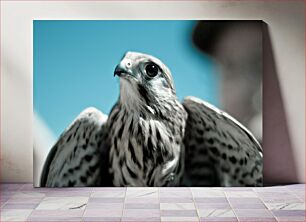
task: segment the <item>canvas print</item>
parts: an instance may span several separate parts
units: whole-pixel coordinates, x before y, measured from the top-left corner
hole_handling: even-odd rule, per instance
[[[109,21],[62,21],[34,20],[34,175],[35,186],[49,187],[118,186],[134,186],[138,187],[155,186],[263,186],[262,109],[262,23],[258,21]]]

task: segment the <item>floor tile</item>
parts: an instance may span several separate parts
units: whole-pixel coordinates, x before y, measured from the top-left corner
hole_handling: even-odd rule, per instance
[[[84,212],[84,210],[80,209],[75,209],[73,210],[33,210],[29,218],[51,218],[49,219],[56,218],[75,218],[82,217]]]
[[[274,218],[264,218],[248,217],[241,217],[243,218],[239,218],[239,222],[276,222],[278,221]]]
[[[232,209],[199,209],[198,212],[200,217],[235,217],[235,215]]]
[[[241,203],[233,202],[232,204],[231,202],[231,207],[234,209],[267,209],[266,205],[265,205],[262,203]]]
[[[222,190],[226,192],[229,191],[233,192],[232,191],[238,192],[245,191],[249,191],[254,192],[253,188],[251,187],[223,187]]]
[[[196,208],[194,203],[160,203],[160,209],[163,210],[195,210]]]
[[[257,195],[255,192],[249,191],[239,191],[241,192],[233,191],[228,191],[224,193],[227,195],[225,196],[230,197],[255,197],[256,199]]]
[[[294,195],[289,192],[285,193],[267,192],[260,192],[262,193],[258,193],[258,195],[263,202],[268,203],[285,203],[283,202],[290,203],[298,202],[302,201],[300,200]]]
[[[43,198],[45,197],[45,193],[37,192],[33,191],[29,192],[23,191],[17,191],[19,192],[15,192],[14,195],[13,194],[11,198],[15,198],[16,199],[21,198],[19,199],[26,198]]]
[[[86,209],[123,209],[124,204],[122,203],[98,203],[100,202],[92,203],[94,202],[91,202],[87,203]]]
[[[17,184],[19,183],[13,184],[3,183],[1,184],[0,185],[0,190],[3,191],[17,191],[21,189],[21,187],[25,184]]]
[[[148,203],[153,203],[157,204],[159,203],[159,199],[157,198],[151,198],[139,197],[137,198],[127,198],[125,199],[125,203],[145,203],[143,204]]]
[[[1,209],[1,221],[25,221],[28,217],[31,214],[32,210],[26,209]]]
[[[161,217],[161,221],[164,222],[199,222],[199,218],[197,217]]]
[[[28,220],[33,221],[55,221],[76,220],[81,217],[83,216],[84,210],[78,210],[80,209],[76,210],[33,210],[31,214],[28,219]],[[43,219],[45,220],[40,220]]]
[[[234,211],[237,217],[240,218],[252,217],[255,218],[273,218],[273,216],[269,210],[265,209],[234,209]]]
[[[192,192],[194,197],[224,197],[225,195],[224,191],[220,189],[204,188],[192,188]]]
[[[191,191],[191,188],[189,187],[159,187],[160,192],[161,190],[164,191],[173,191],[182,192]]]
[[[121,222],[121,217],[85,217],[81,218],[84,219],[81,221],[88,222]]]
[[[54,192],[64,192],[68,193],[73,192],[71,193],[76,192],[81,192],[79,193],[86,192],[91,192],[92,188],[93,187],[50,187],[52,188],[44,187],[39,187],[34,189],[37,190],[41,192],[49,193]]]
[[[198,208],[196,209],[230,209],[231,207],[229,203],[228,202],[220,203],[211,203],[207,202],[209,203],[197,203],[194,205]]]
[[[305,210],[305,203],[265,203],[265,204],[269,210]]]
[[[90,197],[88,201],[90,203],[122,203],[124,202],[124,198],[112,197],[114,198],[108,197],[106,198],[102,197],[104,198],[100,197]]]
[[[121,222],[134,222],[138,221],[143,222],[160,222],[161,218],[160,220],[160,217],[142,217],[144,218],[138,217],[122,217],[122,218]]]
[[[277,220],[279,222],[305,222],[306,220],[306,218],[304,217],[278,217]]]
[[[88,189],[93,192],[98,192],[103,191],[101,192],[106,191],[110,192],[117,191],[121,191],[126,192],[127,188],[128,187],[89,187],[85,188],[88,190]]]
[[[277,217],[305,217],[305,210],[272,210],[272,213]]]
[[[160,203],[193,203],[193,198],[189,197],[160,197]]]
[[[38,205],[38,203],[33,204],[31,203],[23,204],[25,203],[19,204],[21,203],[6,203],[8,204],[4,204],[6,205],[1,208],[4,209],[35,209]]]
[[[158,198],[158,188],[140,188],[128,187],[126,193],[126,198],[137,198],[141,197],[152,198]]]
[[[233,217],[201,217],[200,220],[202,222],[238,222],[237,218]]]
[[[58,217],[31,217],[31,216],[26,220],[29,222],[33,221],[42,222],[64,222],[68,221],[79,222],[83,220],[83,218],[81,217],[71,217],[67,216],[66,218],[66,216]]]
[[[194,200],[196,203],[228,203],[228,200],[224,197],[206,197],[208,198],[204,197],[195,197]]]
[[[123,213],[123,217],[135,217],[139,218],[152,217],[160,217],[160,210],[158,209],[124,209]]]
[[[68,197],[75,196],[79,197],[80,196],[85,197],[89,197],[91,195],[91,191],[86,190],[84,191],[51,191],[46,193],[46,196],[51,197]]]
[[[161,216],[164,217],[181,217],[179,216],[186,217],[196,217],[197,215],[197,211],[195,210],[161,210]]]
[[[252,189],[256,192],[271,192],[286,193],[289,191],[287,187],[285,186],[268,186],[266,187],[255,187]]]
[[[111,197],[111,198],[115,197],[124,198],[126,193],[126,192],[127,191],[119,189],[121,190],[116,190],[108,191],[110,190],[96,191],[92,191],[91,196],[92,197]]]
[[[3,190],[1,190],[0,195],[1,199],[3,197],[10,197],[17,193],[18,192],[20,191],[11,191],[7,190],[9,191]]]
[[[122,215],[123,209],[86,209],[83,216],[86,217],[121,217]]]
[[[303,201],[297,198],[290,198],[276,197],[272,197],[270,198],[262,198],[262,201],[265,203],[294,203],[301,202]]]
[[[249,197],[245,198],[229,197],[228,200],[231,205],[232,203],[235,204],[235,203],[242,204],[247,204],[251,203],[255,204],[257,203],[259,204],[263,202],[260,200],[262,199]]]
[[[159,192],[157,191],[161,188],[157,187],[126,187],[126,189],[127,193],[131,193],[136,192],[136,193],[144,191],[147,192]]]
[[[34,189],[37,189],[32,185],[34,184],[28,183],[27,184],[23,184],[20,189],[22,191],[34,191]]]
[[[286,188],[290,190],[296,190],[296,189],[300,190],[304,190],[304,192],[306,188],[305,184],[293,184],[291,185],[287,185]]]
[[[160,204],[156,203],[126,203],[124,207],[126,208],[124,209],[158,209],[160,208]]]
[[[192,197],[192,194],[190,190],[189,189],[187,190],[178,190],[174,188],[175,189],[171,191],[167,190],[164,190],[160,188],[160,193],[159,191],[160,197],[183,197],[181,198],[188,197],[186,198]]]
[[[11,198],[6,202],[9,203],[13,203],[18,204],[16,203],[24,204],[28,204],[26,203],[33,204],[38,204],[45,198],[41,197],[35,198],[30,197],[32,198],[25,198],[27,197],[21,198],[18,197],[18,198],[13,197]]]
[[[305,191],[299,191],[301,192],[295,191],[297,192],[291,192],[291,194],[296,196],[297,198],[303,201],[305,200]]]
[[[0,201],[1,204],[5,204],[10,198],[11,197],[5,196],[7,197],[1,196]]]
[[[76,197],[45,197],[42,201],[37,207],[36,209],[39,210],[61,210],[80,209],[85,209],[85,207],[88,201],[88,197],[78,197],[74,196]]]

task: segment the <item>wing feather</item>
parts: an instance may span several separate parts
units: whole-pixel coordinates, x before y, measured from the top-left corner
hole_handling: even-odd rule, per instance
[[[187,112],[188,116],[185,133],[184,143],[186,151],[185,162],[185,180],[193,186],[249,186],[258,186],[262,184],[262,149],[259,143],[253,135],[240,123],[228,114],[222,111],[210,104],[195,97],[186,97],[182,103]]]
[[[107,168],[107,163],[101,165],[101,161],[107,161],[108,155],[107,141],[104,141],[107,136],[104,135],[106,131],[104,128],[107,117],[101,112],[94,108],[86,108],[61,135],[56,143],[52,148],[48,155],[44,165],[41,177],[41,186],[52,187],[81,186],[96,186],[101,184],[102,177],[101,173],[107,174],[108,170],[102,168]],[[109,175],[104,175],[106,180]]]

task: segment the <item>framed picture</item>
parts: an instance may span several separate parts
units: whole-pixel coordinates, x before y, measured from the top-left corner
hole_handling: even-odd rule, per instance
[[[263,64],[262,21],[129,20],[34,20],[34,131],[36,140],[34,142],[34,186],[53,187],[98,186],[263,186],[262,115],[262,76]]]

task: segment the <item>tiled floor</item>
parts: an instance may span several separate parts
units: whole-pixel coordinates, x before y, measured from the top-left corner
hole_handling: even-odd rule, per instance
[[[57,189],[33,188],[31,184],[1,184],[1,221],[113,221],[207,221],[227,221],[252,222],[250,221],[270,222],[274,221],[285,222],[305,221],[305,185],[301,184],[297,185],[257,188],[67,188]]]

